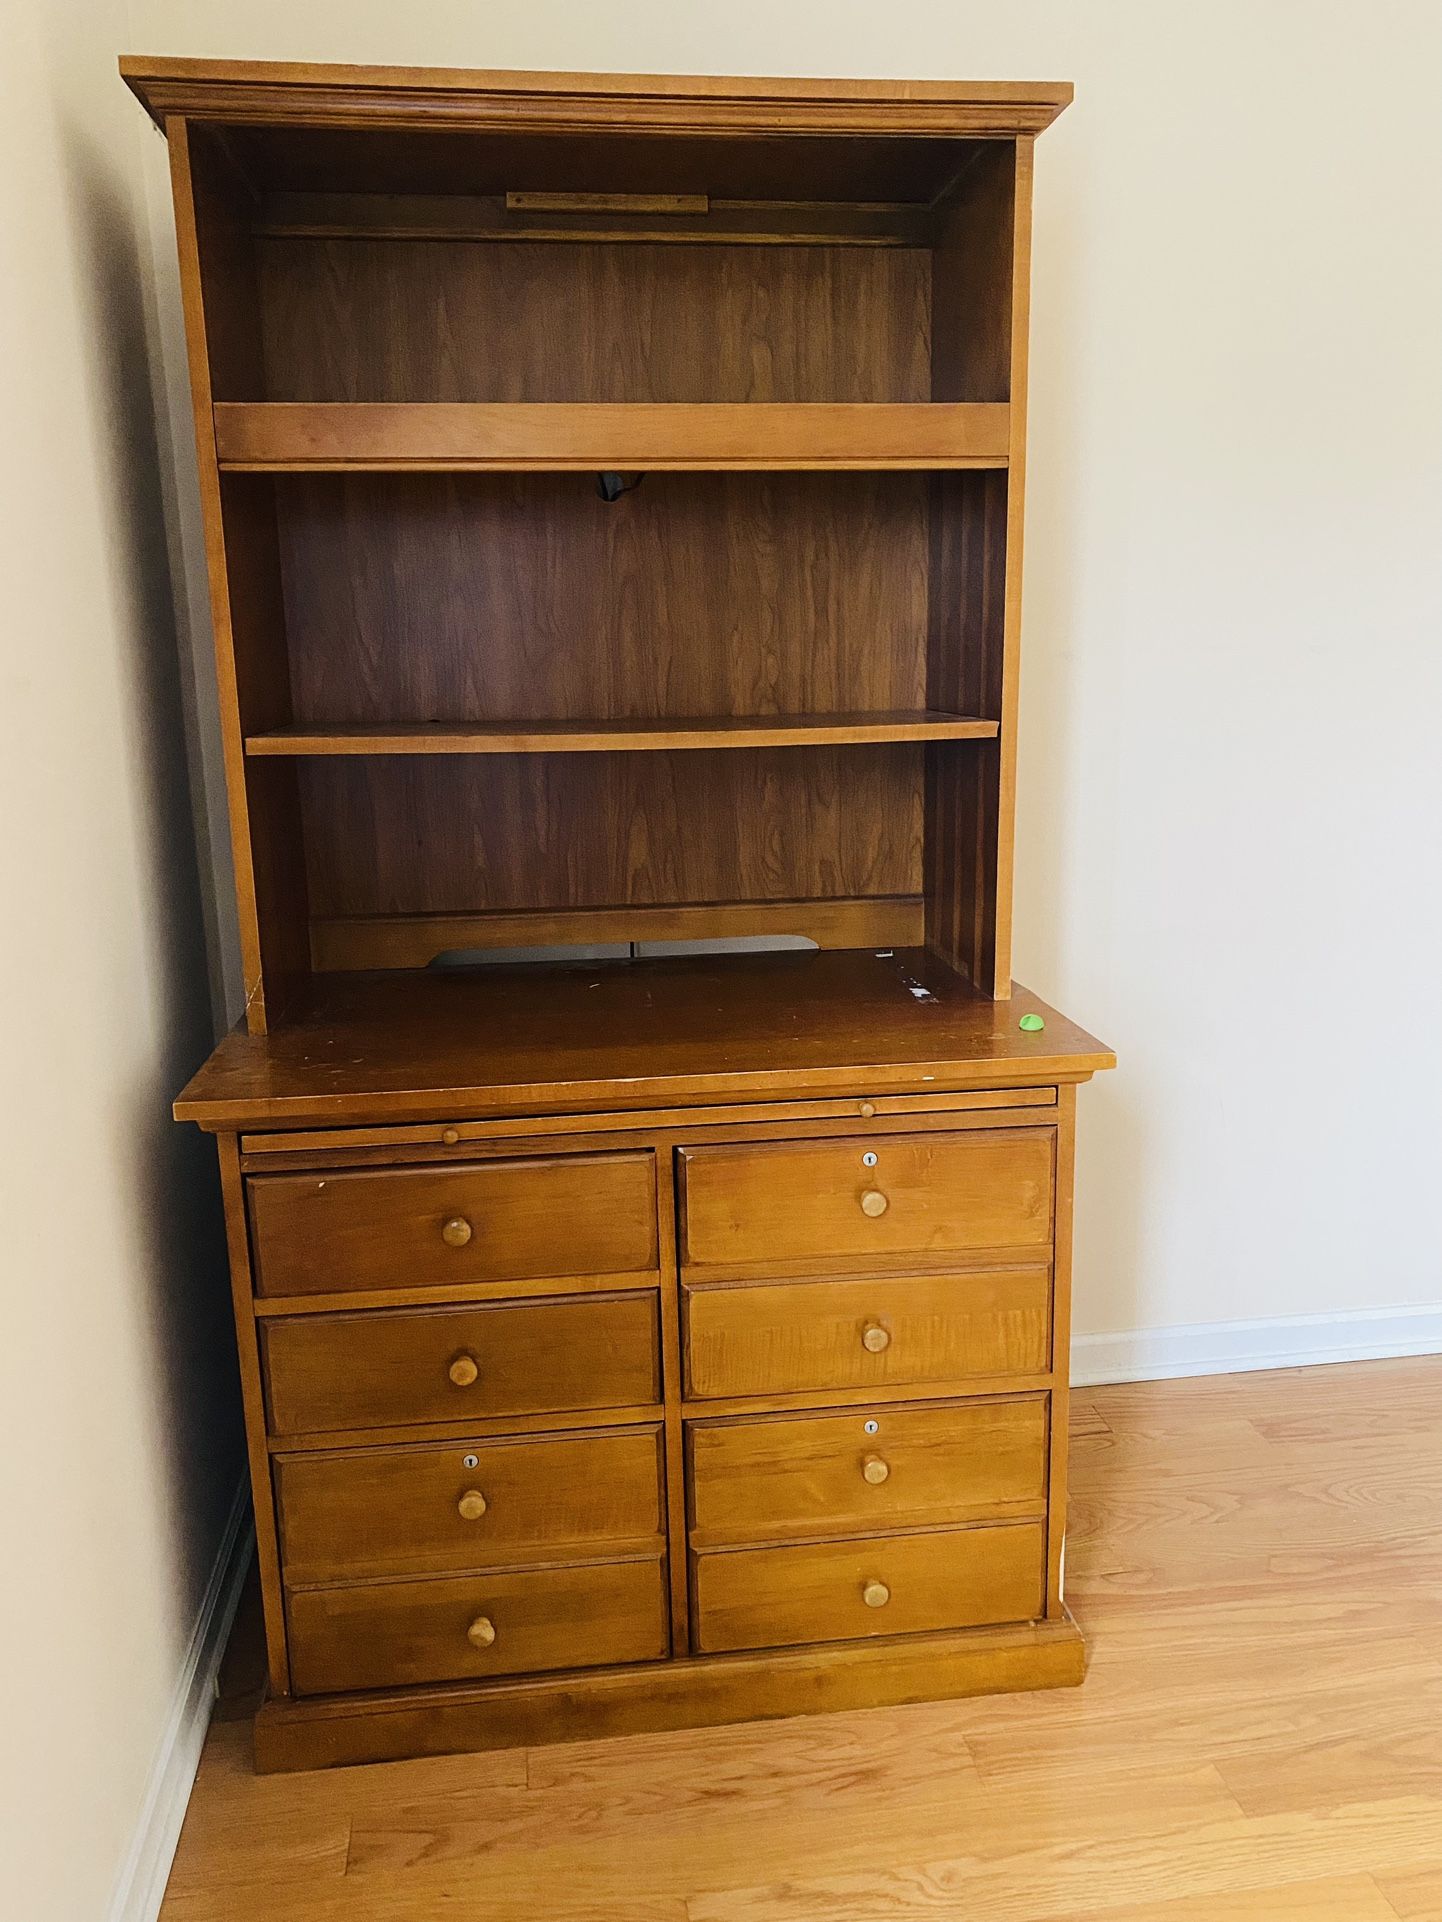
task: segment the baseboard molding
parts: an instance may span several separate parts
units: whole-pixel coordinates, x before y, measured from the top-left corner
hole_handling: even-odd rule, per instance
[[[214,1704],[217,1677],[253,1551],[254,1540],[248,1482],[237,1491],[198,1611],[191,1639],[177,1677],[171,1710],[154,1758],[141,1811],[106,1914],[106,1922],[154,1922],[158,1916]]]
[[[1442,1306],[1222,1322],[1074,1336],[1072,1346],[1072,1379],[1078,1386],[1229,1373],[1442,1353]]]

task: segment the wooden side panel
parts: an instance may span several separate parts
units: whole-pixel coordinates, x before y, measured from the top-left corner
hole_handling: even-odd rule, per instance
[[[932,494],[928,697],[976,702],[968,711],[1001,722],[1005,698],[1004,641],[1008,476],[993,474],[937,477]],[[925,750],[925,877],[927,945],[984,993],[997,994],[997,918],[1002,856],[1000,803],[1004,754],[1000,736],[994,740],[933,744]]]
[[[935,746],[928,751],[927,804],[928,945],[987,994],[1002,1000],[1011,994],[1011,927],[1031,230],[1032,140],[1023,138],[967,171],[974,191],[960,194],[935,285],[934,375],[941,393],[965,387],[1006,395],[1011,405],[1007,472],[939,477],[932,483],[929,705],[946,706],[952,697],[976,703],[962,710],[999,721],[996,741]],[[969,257],[986,266],[970,277],[963,264]]]
[[[247,225],[247,191],[213,136],[193,132],[182,120],[167,124],[209,581],[247,1019],[250,1032],[262,1033],[308,969],[308,919],[295,770],[246,763],[243,744],[247,731],[286,725],[291,718],[277,536],[271,485],[260,479],[220,481],[211,404],[217,395],[247,397],[263,391],[254,264]]]
[[[260,242],[268,399],[303,402],[923,402],[930,399],[929,260],[924,250],[525,242],[273,238]]]

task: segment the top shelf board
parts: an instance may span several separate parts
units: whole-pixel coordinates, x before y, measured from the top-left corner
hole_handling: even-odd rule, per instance
[[[383,402],[346,403],[226,402],[214,407],[217,455],[227,471],[555,471],[935,469],[1004,468],[1009,461],[1010,409],[1006,403],[838,403],[678,404]]]

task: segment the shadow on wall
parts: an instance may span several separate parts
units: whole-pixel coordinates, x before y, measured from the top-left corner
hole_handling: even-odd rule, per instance
[[[124,556],[123,598],[130,616],[116,631],[130,653],[119,664],[132,745],[131,789],[136,820],[147,841],[141,857],[153,883],[156,1048],[145,1075],[108,1117],[134,1185],[135,1219],[143,1224],[153,1378],[164,1398],[160,1425],[171,1440],[168,1456],[173,1535],[194,1595],[203,1585],[242,1472],[244,1453],[219,1186],[212,1144],[197,1129],[174,1122],[169,1104],[214,1044],[201,889],[186,767],[181,655],[166,536],[152,375],[145,321],[139,202],[119,190],[115,154],[99,150],[88,128],[72,119],[61,126],[72,204],[72,229],[85,252],[75,279],[106,409],[105,461],[116,556]]]

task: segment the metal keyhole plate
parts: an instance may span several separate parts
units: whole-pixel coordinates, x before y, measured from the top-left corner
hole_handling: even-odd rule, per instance
[[[473,1454],[467,1454],[462,1459],[462,1466],[467,1469],[475,1469],[478,1465],[479,1459],[477,1455]]]
[[[872,1151],[867,1151],[861,1158],[863,1167],[872,1168],[876,1166],[878,1162],[878,1157],[876,1153]]]
[[[879,1432],[879,1422],[871,1418],[864,1423],[864,1433],[868,1435],[874,1435]]]

